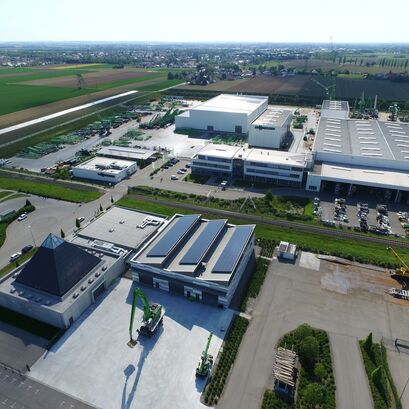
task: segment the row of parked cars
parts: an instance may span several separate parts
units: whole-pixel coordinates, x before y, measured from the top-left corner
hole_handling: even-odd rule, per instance
[[[10,257],[10,262],[12,262],[16,260],[24,254],[30,251],[33,247],[32,245],[27,245],[23,247],[20,252],[13,253]]]

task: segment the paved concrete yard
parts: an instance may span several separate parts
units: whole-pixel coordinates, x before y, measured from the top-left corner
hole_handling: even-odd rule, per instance
[[[204,382],[197,382],[195,376],[195,367],[211,330],[215,335],[211,343],[210,352],[215,356],[219,349],[224,335],[232,316],[232,312],[189,301],[181,297],[173,296],[158,290],[142,288],[152,302],[159,302],[165,306],[166,312],[162,329],[152,339],[141,339],[139,344],[132,349],[125,344],[129,341],[128,328],[129,324],[132,281],[122,278],[117,285],[68,330],[64,337],[42,358],[33,366],[30,376],[58,389],[104,409],[127,409],[144,408],[167,409],[171,408],[191,409],[204,407],[199,401]],[[139,308],[136,315],[135,329],[142,314]]]
[[[355,406],[355,393],[341,393],[348,389],[348,379],[338,378],[349,373],[352,378],[351,382],[356,382],[361,388],[365,386],[365,377],[358,375],[364,373],[363,363],[355,359],[351,364],[340,362],[345,355],[356,356],[356,340],[365,338],[369,332],[373,332],[375,340],[379,341],[381,337],[392,339],[396,338],[409,339],[409,321],[408,306],[400,304],[383,292],[374,291],[377,280],[373,280],[367,285],[357,283],[367,279],[365,275],[358,270],[355,274],[362,277],[356,280],[357,284],[344,295],[323,289],[321,283],[323,275],[332,273],[331,263],[320,260],[320,272],[295,265],[273,261],[269,269],[263,286],[252,313],[252,319],[245,335],[219,405],[219,409],[259,409],[264,389],[272,385],[271,371],[273,363],[273,350],[281,336],[303,323],[328,331],[331,338],[338,335],[346,337],[346,341],[332,343],[332,352],[334,359],[337,390],[337,407],[366,409],[368,400],[364,398],[358,402],[361,406]],[[382,287],[385,275],[380,271],[374,273],[380,276],[378,286]],[[395,378],[394,367],[391,367],[392,374]],[[365,394],[370,393],[366,388]]]

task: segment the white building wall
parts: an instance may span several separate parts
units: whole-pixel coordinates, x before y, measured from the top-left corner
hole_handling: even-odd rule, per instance
[[[309,173],[307,177],[306,186],[306,190],[311,191],[320,192],[322,179],[320,175]]]
[[[241,126],[242,130],[242,133],[247,133],[250,122],[249,117],[246,113],[236,113],[200,110],[190,110],[190,124],[189,128],[205,130],[212,126],[214,131],[229,132],[236,132],[236,126]]]
[[[72,168],[73,176],[78,178],[85,179],[100,181],[113,183],[117,183],[128,177],[130,175],[136,172],[137,168],[137,164],[136,163],[117,173],[112,174],[108,172],[104,172],[104,170],[90,169],[86,169],[79,167]]]
[[[326,109],[321,109],[321,117],[328,118],[347,119],[349,118],[349,111],[342,110]]]
[[[275,149],[279,149],[284,138],[287,132],[287,129],[279,128],[271,129],[263,128],[259,128],[251,124],[250,128],[248,141],[249,147],[254,147]]]

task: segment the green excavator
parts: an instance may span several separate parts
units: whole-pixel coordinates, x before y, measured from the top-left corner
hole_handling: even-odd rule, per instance
[[[160,323],[162,322],[165,311],[164,307],[162,305],[155,303],[150,304],[146,296],[139,288],[135,288],[133,295],[131,315],[129,330],[130,340],[127,345],[132,348],[136,345],[137,341],[133,337],[133,326],[136,307],[138,299],[141,299],[143,306],[143,313],[142,324],[138,331],[139,334],[150,337],[152,336]]]
[[[208,339],[205,350],[202,352],[201,356],[201,360],[200,360],[196,369],[196,376],[203,377],[207,376],[211,367],[213,364],[213,356],[207,353],[209,349],[210,343],[213,335],[214,334],[210,333]]]

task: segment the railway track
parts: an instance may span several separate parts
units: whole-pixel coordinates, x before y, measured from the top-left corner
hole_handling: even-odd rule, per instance
[[[189,203],[171,202],[162,199],[158,199],[148,196],[131,193],[133,197],[152,203],[155,203],[200,213],[205,213],[229,218],[233,218],[253,223],[261,223],[286,228],[317,234],[354,240],[362,242],[372,243],[385,245],[385,247],[392,246],[398,248],[409,248],[409,243],[401,240],[396,240],[385,237],[359,234],[348,231],[332,228],[327,228],[323,226],[318,226],[285,220],[276,220],[260,216],[241,213],[227,210],[195,205]]]

